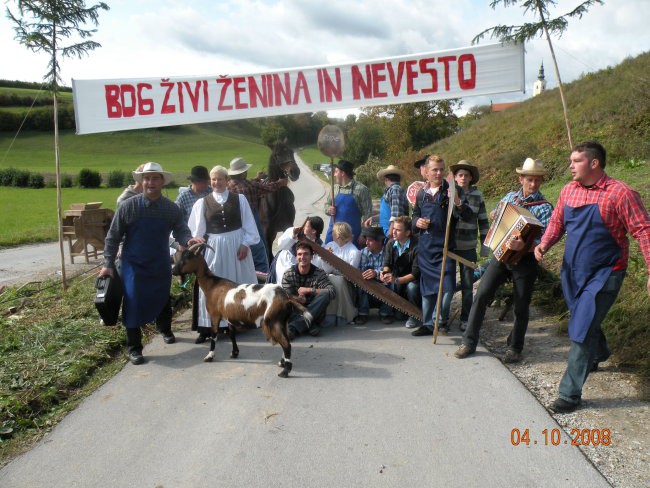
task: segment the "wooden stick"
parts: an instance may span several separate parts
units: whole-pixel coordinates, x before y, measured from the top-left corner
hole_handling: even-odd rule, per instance
[[[334,166],[333,157],[330,157],[330,168],[331,190],[331,206],[335,206],[334,203],[335,196],[334,193],[334,174],[333,176]],[[335,215],[330,215],[330,218],[332,222],[332,224],[336,222]]]
[[[452,180],[449,184],[449,200],[447,222],[445,232],[445,238],[443,248],[443,254],[440,274],[441,274],[439,285],[439,291],[437,296],[436,313],[433,338],[433,344],[436,344],[438,332],[440,312],[442,300],[443,285],[444,279],[446,260],[448,253],[448,248],[451,218],[452,217],[455,197],[455,182]]]

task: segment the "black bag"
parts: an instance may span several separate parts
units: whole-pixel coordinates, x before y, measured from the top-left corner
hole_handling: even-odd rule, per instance
[[[117,324],[120,309],[122,304],[123,294],[121,279],[117,276],[113,278],[109,276],[97,277],[95,285],[96,291],[94,302],[96,308],[104,324],[108,326],[113,326]]]

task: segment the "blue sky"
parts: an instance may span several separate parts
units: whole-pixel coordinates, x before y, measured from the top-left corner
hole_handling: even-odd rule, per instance
[[[408,0],[331,0],[219,1],[197,0],[191,2],[171,0],[106,0],[112,10],[100,13],[98,31],[93,38],[103,46],[84,58],[64,60],[62,72],[64,82],[69,85],[72,79],[151,77],[248,73],[276,69],[351,62],[377,58],[469,46],[476,33],[497,24],[519,24],[533,18],[518,7],[490,9],[488,0]],[[602,6],[593,6],[583,19],[571,21],[567,32],[554,42],[563,81],[568,82],[586,73],[617,64],[624,59],[650,49],[650,31],[647,26],[650,13],[650,0],[609,0]],[[33,54],[14,40],[10,22],[3,14],[0,20],[0,78],[33,81],[41,80],[47,64],[46,56]],[[546,40],[539,39],[526,44],[526,94],[504,94],[463,101],[465,110],[476,104],[522,100],[530,96],[540,63],[544,62],[549,88],[557,85]],[[559,0],[553,14],[565,13],[578,4],[580,0]]]

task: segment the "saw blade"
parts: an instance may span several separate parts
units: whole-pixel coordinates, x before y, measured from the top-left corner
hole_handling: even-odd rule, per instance
[[[318,244],[303,237],[300,242],[305,242],[309,244],[315,254],[318,254],[322,259],[340,272],[344,278],[365,291],[382,302],[387,304],[403,313],[416,319],[422,322],[422,314],[421,310],[410,302],[381,283],[375,280],[367,280],[363,278],[361,271],[340,258],[329,250],[324,248]]]

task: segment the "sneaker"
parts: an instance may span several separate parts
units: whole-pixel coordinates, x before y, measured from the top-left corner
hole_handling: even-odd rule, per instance
[[[433,335],[433,331],[427,327],[423,325],[417,329],[411,332],[412,337],[413,336],[424,336]]]
[[[409,317],[406,322],[405,325],[406,328],[411,329],[417,328],[421,325],[418,320],[412,317]]]
[[[130,351],[129,354],[129,358],[130,362],[134,365],[139,365],[144,363],[144,358],[141,352],[137,351]]]
[[[163,339],[166,344],[172,344],[176,342],[175,336],[174,336],[173,332],[170,331],[170,332],[163,333]]]
[[[576,410],[580,403],[573,403],[568,401],[561,398],[557,398],[548,408],[554,413],[570,413]]]
[[[465,332],[467,328],[467,321],[461,321],[460,324],[460,330],[461,332]]]
[[[503,363],[517,363],[522,361],[523,360],[523,356],[521,353],[516,351],[512,349],[508,349],[505,354],[503,358]]]
[[[467,357],[472,354],[476,351],[476,347],[473,346],[469,344],[461,344],[457,350],[455,351],[454,356],[459,359],[462,359]]]
[[[354,323],[357,325],[362,325],[366,324],[368,320],[368,316],[366,315],[359,315],[355,318]]]
[[[381,317],[381,322],[384,324],[392,324],[393,322],[393,317],[391,316],[385,316]]]

